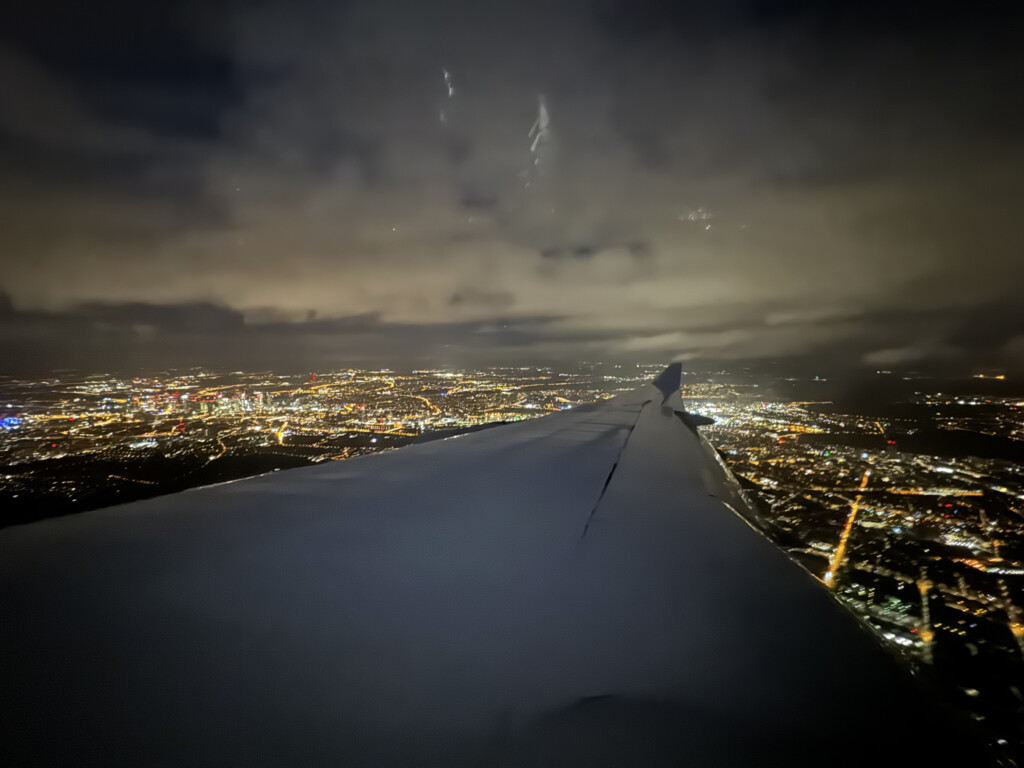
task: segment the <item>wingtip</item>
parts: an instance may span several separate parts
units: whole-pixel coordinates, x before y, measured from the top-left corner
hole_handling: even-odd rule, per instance
[[[680,389],[681,381],[681,363],[676,362],[669,365],[654,379],[653,384],[663,395],[663,402],[665,402],[672,394]]]

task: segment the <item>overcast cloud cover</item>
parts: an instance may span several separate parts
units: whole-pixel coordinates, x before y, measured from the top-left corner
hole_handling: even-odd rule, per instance
[[[1023,371],[1024,101],[1020,14],[1011,4],[712,2],[667,4],[608,0],[489,2],[378,0],[157,7],[119,2],[69,8],[46,0],[16,8],[0,30],[0,290],[0,343],[6,369],[147,364],[328,368],[356,362],[452,364],[596,359],[844,362],[870,367],[917,365],[1000,366]],[[552,135],[535,156],[528,136],[544,94]]]

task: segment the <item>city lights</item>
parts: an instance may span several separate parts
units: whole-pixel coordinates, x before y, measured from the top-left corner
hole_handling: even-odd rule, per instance
[[[881,404],[889,415],[853,412],[830,400],[789,397],[748,377],[717,373],[684,375],[683,398],[690,413],[714,419],[700,430],[740,480],[757,511],[759,527],[891,647],[941,683],[956,702],[1011,745],[1022,741],[1014,731],[1013,690],[1024,666],[1024,488],[1020,462],[992,456],[986,440],[1024,440],[1019,400],[922,391],[906,402]],[[607,398],[646,382],[660,367],[586,364],[566,370],[539,368],[392,371],[354,369],[297,374],[223,373],[195,370],[142,377],[113,376],[7,381],[0,395],[9,405],[0,411],[0,496],[5,500],[3,524],[20,523],[270,471],[350,458],[501,423],[536,418]]]

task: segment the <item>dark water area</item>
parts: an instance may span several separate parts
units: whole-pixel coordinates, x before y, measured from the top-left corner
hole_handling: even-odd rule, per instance
[[[868,377],[849,377],[838,379],[771,380],[760,387],[765,393],[783,400],[808,401],[830,401],[836,410],[863,415],[884,417],[899,416],[905,408],[921,408],[913,402],[922,395],[934,395],[940,393],[961,398],[974,397],[984,399],[1024,397],[1024,383],[1010,380],[967,378],[908,378],[892,375],[876,375]],[[980,406],[948,406],[942,413],[953,407],[970,408],[975,414]]]
[[[913,434],[894,435],[897,451],[951,458],[964,458],[973,457],[1002,460],[1017,463],[1024,463],[1024,441],[961,430],[946,430],[929,427]],[[799,439],[801,443],[822,447],[839,444],[865,450],[880,451],[888,449],[886,438],[880,435],[839,433],[801,435]]]

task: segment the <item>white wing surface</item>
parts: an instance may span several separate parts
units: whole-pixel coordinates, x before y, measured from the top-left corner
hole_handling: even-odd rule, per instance
[[[678,366],[638,392],[548,417],[339,463],[267,475],[0,532],[0,702],[4,714],[0,761],[5,765],[189,766],[542,765],[842,766],[953,762],[972,751],[958,721],[935,707],[903,670],[815,581],[745,520],[739,489],[681,409]]]

